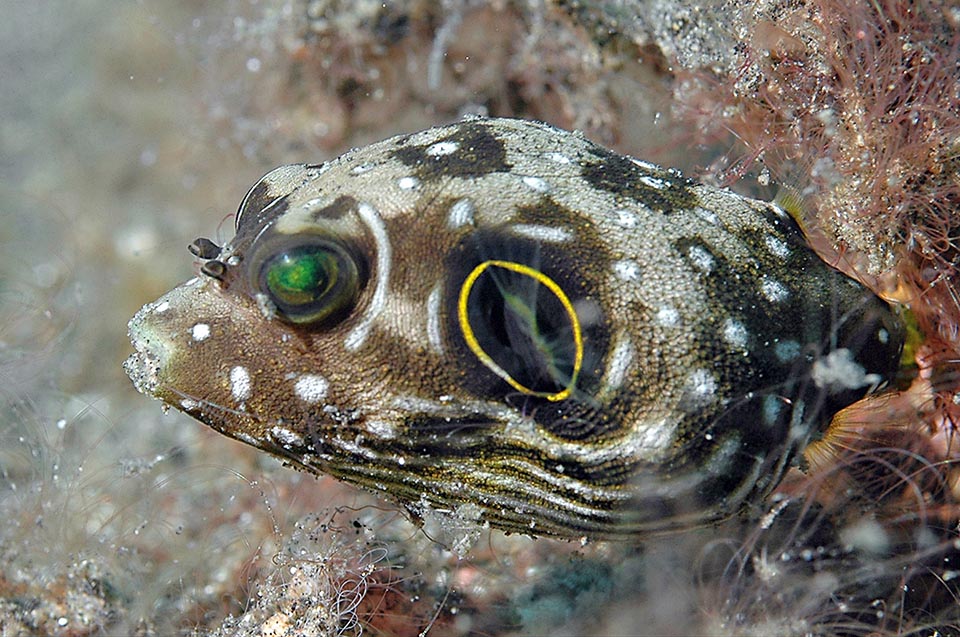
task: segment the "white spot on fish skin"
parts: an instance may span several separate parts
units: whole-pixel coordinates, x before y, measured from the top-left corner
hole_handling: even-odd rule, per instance
[[[740,349],[745,349],[747,345],[749,333],[746,327],[741,322],[731,318],[724,320],[723,331],[723,339],[731,346]]]
[[[443,142],[438,142],[426,148],[425,153],[427,156],[434,157],[449,155],[455,152],[459,149],[459,143],[448,141],[441,141]]]
[[[614,214],[617,216],[616,223],[623,228],[635,228],[639,223],[639,216],[635,213],[629,210],[622,209],[614,210]]]
[[[794,360],[800,353],[801,347],[799,342],[793,340],[777,341],[774,346],[774,353],[780,363],[785,363]]]
[[[247,400],[251,394],[251,382],[250,375],[246,367],[240,366],[235,366],[230,371],[230,377],[231,393],[234,399],[240,402]]]
[[[880,328],[877,333],[877,338],[880,343],[886,345],[889,340],[889,333],[885,328]]]
[[[614,272],[619,279],[623,281],[631,282],[640,281],[641,271],[640,267],[634,260],[625,259],[615,262],[613,265]]]
[[[353,167],[350,172],[354,175],[360,175],[372,170],[377,166],[374,164],[366,163]]]
[[[304,440],[302,436],[286,428],[278,426],[274,426],[269,430],[272,438],[287,448],[294,447],[302,447],[304,443]]]
[[[674,423],[667,421],[649,423],[634,433],[634,438],[631,442],[631,446],[635,447],[638,453],[648,456],[657,456],[672,445],[676,436],[676,428]]]
[[[700,246],[691,246],[688,252],[692,265],[705,274],[710,274],[714,268],[715,260],[712,254],[704,248]]]
[[[522,176],[522,181],[526,186],[539,193],[547,193],[553,189],[548,182],[536,176]]]
[[[447,225],[449,229],[454,229],[468,225],[472,226],[475,225],[475,215],[476,209],[471,199],[467,198],[463,198],[456,201],[450,208],[448,215]]]
[[[440,307],[441,303],[442,286],[438,283],[431,291],[428,297],[426,306],[427,314],[427,339],[429,344],[436,354],[444,355],[444,350],[441,333]]]
[[[570,164],[574,161],[567,156],[561,153],[555,152],[547,152],[542,156],[546,159],[554,163],[561,164]]]
[[[655,171],[660,170],[660,167],[652,163],[639,159],[632,157],[628,157],[631,162],[643,169],[651,172]]]
[[[391,422],[385,420],[373,419],[367,419],[364,424],[367,431],[378,438],[383,439],[392,439],[396,437],[397,433],[396,426]]]
[[[715,451],[706,461],[702,466],[707,473],[715,476],[724,475],[729,472],[731,463],[737,455],[741,442],[738,436],[732,433],[720,442]]]
[[[240,431],[234,431],[231,435],[244,442],[255,447],[259,446],[260,442],[257,438],[247,433]]]
[[[689,374],[685,386],[687,397],[694,403],[693,407],[700,407],[706,405],[714,399],[717,388],[717,384],[715,379],[709,371],[705,369],[697,369]]]
[[[303,210],[311,211],[320,207],[320,205],[324,200],[320,198],[312,198],[304,203],[302,206]]]
[[[790,256],[791,252],[789,245],[779,238],[768,234],[765,238],[765,243],[769,251],[776,256],[782,259],[786,259]]]
[[[392,257],[391,245],[385,225],[379,213],[375,207],[365,202],[360,202],[357,207],[357,211],[360,218],[368,228],[373,236],[376,246],[376,286],[368,307],[357,324],[346,337],[344,344],[348,350],[355,351],[363,345],[374,322],[385,306],[388,290]]]
[[[328,161],[318,166],[312,168],[307,171],[308,178],[314,179],[322,175],[329,170],[333,166],[333,162]]]
[[[170,305],[168,301],[162,301],[151,308],[153,313],[157,313],[157,314],[165,312],[170,309]]]
[[[604,385],[606,390],[610,391],[618,389],[622,386],[635,355],[635,349],[628,334],[623,333],[617,343],[611,355],[606,374],[604,378]]]
[[[772,394],[767,394],[762,401],[762,411],[764,423],[768,425],[775,425],[778,421],[781,413],[785,406],[784,399],[779,396]]]
[[[191,329],[192,338],[196,341],[202,341],[209,337],[211,332],[209,324],[204,323],[196,323]]]
[[[403,190],[412,190],[418,188],[420,184],[419,180],[415,177],[410,176],[406,176],[399,179],[397,183],[398,187]]]
[[[329,387],[329,383],[323,376],[312,374],[303,374],[298,378],[294,384],[294,390],[297,397],[307,403],[312,404],[316,403],[324,399],[327,395]]]
[[[773,202],[769,202],[769,206],[777,216],[785,220],[792,220],[791,216],[779,205]]]
[[[277,316],[277,309],[275,303],[264,293],[261,292],[254,295],[254,299],[261,314],[266,320],[271,320]]]
[[[811,377],[818,388],[828,387],[832,391],[843,391],[849,389],[856,389],[877,384],[882,380],[881,376],[875,373],[867,374],[862,366],[854,360],[852,353],[848,348],[839,348],[816,360],[811,369]]]
[[[559,243],[567,241],[571,239],[573,235],[568,229],[560,227],[555,227],[536,224],[516,224],[510,227],[514,233],[536,240],[552,243]]]
[[[666,305],[659,308],[655,316],[655,320],[657,324],[663,327],[677,327],[680,323],[680,313],[672,306]]]
[[[663,180],[658,178],[647,176],[641,176],[637,179],[641,182],[651,187],[658,189],[662,189],[666,188],[668,184]]]
[[[200,406],[200,402],[192,399],[185,399],[180,400],[180,404],[183,409],[189,411],[197,408]]]
[[[693,213],[703,220],[713,225],[719,225],[719,219],[717,215],[713,212],[709,210],[698,206],[692,209]]]
[[[773,303],[780,303],[786,300],[789,295],[789,290],[779,281],[768,276],[763,276],[761,283],[761,294],[769,301]]]

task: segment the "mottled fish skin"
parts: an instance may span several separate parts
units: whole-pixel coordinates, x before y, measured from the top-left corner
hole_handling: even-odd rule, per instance
[[[145,307],[129,323],[136,352],[125,365],[136,387],[216,429],[311,471],[327,473],[388,495],[417,516],[433,511],[471,511],[480,523],[534,535],[616,537],[664,531],[726,517],[769,493],[801,449],[824,430],[835,412],[885,383],[897,369],[904,330],[888,306],[859,284],[824,264],[809,248],[794,222],[778,206],[695,183],[670,170],[613,153],[577,135],[535,122],[505,119],[471,119],[359,148],[323,165],[286,165],[266,175],[249,191],[238,212],[236,238],[222,249],[200,240],[191,249],[204,260],[202,274]],[[277,254],[310,244],[310,276],[336,303],[313,304],[322,317],[311,324],[284,310],[265,283],[298,286],[302,270],[273,269]]]

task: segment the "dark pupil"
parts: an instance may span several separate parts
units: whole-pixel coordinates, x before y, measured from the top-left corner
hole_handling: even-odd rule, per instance
[[[311,303],[319,299],[335,285],[337,274],[337,261],[327,250],[320,248],[302,248],[278,256],[270,266],[267,275],[267,286],[281,303],[293,306]]]

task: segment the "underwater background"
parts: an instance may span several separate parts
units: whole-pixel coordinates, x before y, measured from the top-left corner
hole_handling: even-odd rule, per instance
[[[0,471],[0,635],[296,635],[325,634],[778,635],[959,634],[960,512],[953,432],[960,405],[957,282],[960,187],[960,7],[950,2],[569,2],[562,0],[417,1],[255,0],[36,3],[0,0]],[[301,473],[137,394],[120,366],[131,351],[125,322],[144,304],[196,273],[186,245],[197,236],[228,239],[234,211],[249,186],[278,164],[329,160],[350,147],[457,119],[471,113],[545,120],[628,154],[678,168],[700,180],[769,199],[787,187],[805,201],[796,214],[822,256],[890,300],[909,305],[916,335],[896,397],[853,414],[810,473],[789,478],[767,514],[649,541],[574,543],[483,532],[464,556],[450,550],[468,531],[428,521],[421,531],[388,503],[334,480]]]

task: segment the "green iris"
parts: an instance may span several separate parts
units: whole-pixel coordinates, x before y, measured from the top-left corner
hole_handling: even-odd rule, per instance
[[[325,240],[284,249],[278,252],[265,261],[261,269],[260,286],[276,306],[278,311],[289,320],[297,324],[328,322],[341,318],[355,305],[361,286],[361,279],[356,262],[350,254],[340,245]]]
[[[327,252],[312,252],[303,254],[295,254],[285,253],[280,255],[271,263],[267,275],[267,287],[279,300],[289,305],[301,305],[312,302],[321,297],[329,289],[331,282],[336,280],[337,270],[337,261]]]

